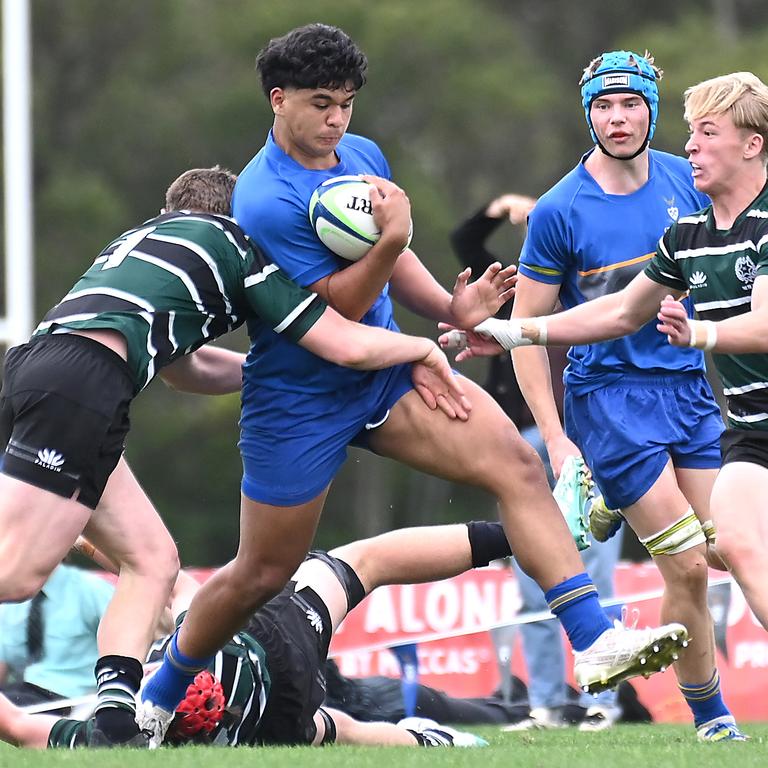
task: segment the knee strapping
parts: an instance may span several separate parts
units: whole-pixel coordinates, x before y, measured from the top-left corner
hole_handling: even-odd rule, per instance
[[[467,524],[468,534],[471,550],[472,568],[487,566],[491,561],[513,555],[512,551],[501,524],[497,522],[473,521]]]
[[[664,529],[648,537],[639,539],[652,556],[677,554],[706,542],[706,536],[697,517],[689,506],[688,512],[680,518]]]

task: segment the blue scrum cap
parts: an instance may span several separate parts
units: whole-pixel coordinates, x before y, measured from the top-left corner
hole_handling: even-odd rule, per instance
[[[653,57],[646,52],[645,57],[629,51],[614,51],[604,53],[593,61],[585,70],[580,82],[582,99],[588,125],[593,140],[597,142],[590,116],[590,106],[597,97],[607,94],[628,92],[640,95],[647,104],[650,114],[649,128],[646,144],[652,139],[655,130],[658,114],[658,88],[657,83],[663,73],[653,65]]]

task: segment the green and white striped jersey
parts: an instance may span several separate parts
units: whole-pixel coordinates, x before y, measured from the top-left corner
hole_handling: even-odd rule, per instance
[[[254,317],[297,342],[319,318],[327,305],[316,295],[294,284],[249,241],[234,220],[222,216],[179,211],[159,216],[121,235],[104,249],[67,295],[47,313],[33,335],[88,329],[112,329],[124,334],[128,344],[128,363],[134,375],[136,393],[146,386],[162,367]]]
[[[220,746],[252,746],[259,743],[258,727],[265,709],[271,686],[270,676],[265,661],[265,652],[256,640],[245,632],[240,632],[218,653],[207,669],[222,683],[226,704],[223,718],[208,737],[208,743]],[[88,745],[95,723],[93,718],[86,721],[61,718],[54,724],[48,738],[48,748],[74,749]],[[171,640],[168,636],[154,643],[147,658],[149,663],[162,660],[166,645]]]
[[[768,275],[768,185],[755,200],[737,218],[729,230],[716,230],[711,206],[696,214],[681,218],[666,231],[659,241],[655,256],[644,273],[654,281],[681,291],[689,291],[700,319],[718,321],[750,311],[753,285],[757,276]],[[748,430],[768,430],[768,354],[714,354],[713,359],[723,385],[728,404],[729,427]]]

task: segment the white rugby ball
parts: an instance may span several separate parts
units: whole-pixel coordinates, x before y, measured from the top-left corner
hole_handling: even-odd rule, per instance
[[[374,220],[370,198],[370,184],[353,175],[343,175],[326,180],[316,188],[310,199],[308,214],[313,228],[322,243],[338,256],[351,261],[356,261],[363,257],[378,240],[381,233]]]

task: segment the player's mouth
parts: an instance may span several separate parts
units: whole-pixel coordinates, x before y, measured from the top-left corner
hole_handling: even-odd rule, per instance
[[[614,141],[622,141],[630,137],[631,134],[624,132],[612,132],[614,133],[609,133],[608,138]]]
[[[702,172],[701,168],[698,164],[694,163],[689,160],[692,170],[692,176],[695,177],[699,176]]]

